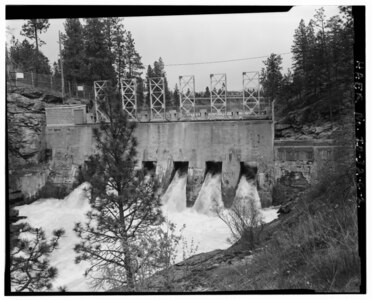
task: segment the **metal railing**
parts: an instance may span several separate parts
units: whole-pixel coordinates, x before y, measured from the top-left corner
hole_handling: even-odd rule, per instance
[[[226,97],[226,110],[220,113],[214,111],[211,107],[209,98],[195,98],[195,107],[189,112],[184,112],[179,105],[175,106],[165,106],[165,116],[156,118],[152,116],[150,108],[139,108],[136,113],[136,117],[133,121],[145,122],[176,121],[187,121],[210,120],[233,120],[256,119],[268,120],[272,118],[272,109],[269,101],[262,97],[259,98],[260,104],[253,109],[247,109],[243,102],[243,97]]]

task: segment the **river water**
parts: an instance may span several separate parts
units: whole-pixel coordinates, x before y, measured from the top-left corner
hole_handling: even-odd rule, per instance
[[[186,187],[187,175],[178,170],[162,198],[164,215],[180,229],[183,225],[187,227],[182,231],[183,241],[178,247],[176,262],[181,260],[190,255],[220,249],[225,249],[231,245],[226,240],[231,236],[228,227],[213,212],[213,208],[222,207],[221,190],[221,174],[207,173],[202,187],[193,207],[186,208]],[[19,216],[26,216],[29,223],[35,227],[42,227],[50,238],[54,229],[64,228],[66,232],[60,241],[58,249],[53,252],[50,258],[52,265],[58,268],[59,274],[53,284],[54,288],[61,286],[66,286],[68,291],[89,291],[89,282],[83,275],[85,270],[88,266],[88,262],[74,263],[75,253],[73,249],[75,244],[79,241],[73,230],[75,222],[84,222],[86,212],[91,208],[86,194],[86,188],[90,186],[85,183],[78,187],[64,199],[60,200],[54,199],[41,199],[28,205],[18,206]],[[270,208],[262,209],[256,187],[253,180],[247,180],[243,175],[236,191],[236,200],[243,199],[250,199],[260,211],[264,222],[269,222],[277,217],[276,208]]]

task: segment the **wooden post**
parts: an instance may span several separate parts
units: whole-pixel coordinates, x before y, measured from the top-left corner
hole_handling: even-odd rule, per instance
[[[53,89],[53,78],[51,74],[50,76],[50,81],[51,89]]]
[[[61,43],[62,45],[61,39],[61,35],[59,30],[59,48],[60,64],[61,73],[62,89],[62,99],[64,104],[65,89],[64,82],[63,65],[63,58],[61,52],[61,46],[62,48]]]
[[[31,72],[31,77],[32,87],[34,87],[34,83],[33,72]]]
[[[71,88],[70,81],[68,81],[69,93],[70,96],[71,94]]]

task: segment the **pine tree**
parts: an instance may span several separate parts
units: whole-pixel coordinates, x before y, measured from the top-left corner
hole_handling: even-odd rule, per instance
[[[288,69],[286,74],[284,74],[280,85],[280,93],[278,101],[280,102],[278,103],[284,105],[288,108],[290,106],[289,99],[292,97],[293,93],[293,74],[290,69]]]
[[[165,100],[165,104],[166,108],[172,106],[170,91],[169,92],[168,84],[164,67],[164,63],[161,57],[160,56],[159,60],[154,62],[153,75],[155,77],[163,77],[164,79],[164,84]]]
[[[99,18],[94,18],[90,19],[86,19],[86,24],[84,27],[85,53],[85,63],[87,66],[86,77],[86,81],[107,80],[113,80],[115,77],[115,72],[113,67],[112,56],[109,50],[105,33],[105,25],[103,21]]]
[[[154,71],[151,66],[152,65],[148,65],[147,71],[146,74],[146,88],[147,92],[145,98],[145,106],[150,107],[150,78],[155,77],[155,75]]]
[[[204,97],[206,98],[210,98],[211,94],[208,86],[207,85],[204,93]]]
[[[34,40],[35,44],[35,62],[34,67],[35,73],[39,73],[39,57],[39,46],[41,46],[45,43],[40,39],[39,35],[44,32],[48,29],[50,24],[49,23],[48,19],[28,19],[27,21],[22,27],[21,35],[23,35],[32,40]],[[38,83],[38,78],[36,75],[35,80],[35,84],[37,87]]]
[[[326,82],[330,82],[331,78],[328,53],[327,44],[326,21],[326,17],[324,13],[324,8],[321,8],[316,11],[314,23],[314,26],[318,28],[318,33],[317,31],[316,37],[318,48],[319,58],[317,62],[321,67],[321,73],[319,74],[322,80]]]
[[[53,70],[52,72],[54,77],[60,78],[61,76],[60,63],[60,59],[58,59],[58,62],[54,62],[53,65]]]
[[[25,39],[21,43],[17,40],[13,39],[9,51],[9,58],[12,63],[14,68],[18,69],[19,71],[28,72],[33,72],[35,69],[35,60],[34,62],[35,54],[35,47],[31,44]],[[39,61],[38,65],[38,69],[41,74],[50,74],[51,72],[48,58],[44,56],[44,54],[39,51],[38,60]]]
[[[340,7],[340,14],[327,20],[323,8],[316,10],[314,20],[310,20],[309,24],[307,28],[302,20],[294,35],[294,43],[292,47],[294,72],[293,77],[292,91],[300,96],[300,104],[310,104],[310,101],[317,102],[321,98],[323,102],[319,102],[316,107],[321,112],[323,107],[328,107],[330,120],[334,121],[334,113],[339,111],[342,107],[340,102],[352,90],[353,74],[353,30],[351,10],[347,7]]]
[[[141,61],[141,56],[140,56],[135,48],[135,44],[134,40],[130,31],[128,31],[126,35],[126,39],[125,43],[126,45],[125,50],[125,54],[127,70],[127,77],[130,78],[135,78],[139,77],[142,73],[140,70],[144,69],[144,67]]]
[[[125,44],[125,48],[124,57],[126,64],[125,63],[126,71],[126,78],[135,78],[137,81],[137,88],[136,92],[137,96],[137,103],[138,107],[142,106],[144,97],[143,92],[144,88],[143,85],[143,81],[141,77],[144,67],[141,61],[141,57],[135,48],[135,44],[134,40],[130,31],[126,32]]]
[[[142,109],[142,108],[144,105],[144,98],[145,100],[144,91],[144,86],[145,84],[143,79],[141,78],[143,77],[137,77],[137,87],[136,91],[137,99],[137,109]]]
[[[64,67],[64,75],[67,80],[72,82],[76,85],[78,83],[82,83],[86,79],[84,75],[88,67],[84,63],[84,59],[85,55],[84,46],[83,39],[84,41],[83,27],[79,20],[80,19],[67,19],[65,23],[64,22],[65,33],[63,36],[63,51],[62,51]]]
[[[293,61],[294,75],[295,79],[294,81],[296,85],[296,90],[299,94],[301,99],[302,94],[306,81],[308,77],[308,62],[310,53],[309,48],[307,37],[307,32],[305,24],[303,19],[301,19],[299,26],[295,31],[294,39],[293,44],[291,49],[293,56]]]
[[[173,106],[175,106],[181,102],[179,102],[180,100],[180,93],[178,87],[178,86],[176,83],[173,93]]]
[[[77,254],[76,263],[87,260],[91,262],[91,267],[86,270],[86,275],[91,274],[95,287],[108,288],[125,286],[130,290],[134,290],[140,271],[156,265],[161,251],[161,244],[152,239],[160,229],[159,225],[164,221],[160,208],[160,197],[156,194],[157,184],[154,178],[145,178],[144,171],[135,169],[137,163],[135,159],[137,142],[134,133],[136,122],[127,122],[127,117],[120,107],[120,101],[114,97],[111,89],[109,98],[104,109],[110,120],[110,123],[101,123],[100,128],[93,131],[97,144],[98,154],[91,156],[87,164],[87,170],[85,174],[85,180],[90,183],[90,201],[92,209],[87,215],[89,221],[85,224],[77,223],[74,229],[82,241],[74,247]]]
[[[281,68],[282,70],[282,58],[280,55],[272,54],[263,62],[266,68],[263,68],[261,72],[260,81],[263,87],[264,95],[269,98],[269,101],[272,101],[278,97],[280,90],[280,86],[282,79]]]
[[[125,34],[126,32],[122,23],[122,20],[118,18],[115,18],[115,22],[112,22],[112,50],[115,68],[116,78],[117,82],[121,83],[120,82],[121,78],[125,78],[125,70],[126,66],[125,55]]]
[[[317,43],[314,26],[315,26],[313,20],[311,20],[306,28],[306,33],[308,46],[309,52],[308,50],[308,55],[306,67],[306,75],[307,73],[306,82],[306,90],[313,90],[313,93],[316,94],[320,91],[322,81],[320,76],[321,72],[322,66],[319,62],[319,50],[317,47]]]
[[[56,268],[51,266],[48,259],[51,253],[57,248],[59,240],[64,235],[64,230],[60,229],[53,232],[53,237],[48,243],[44,231],[40,228],[34,228],[24,222],[21,226],[20,230],[22,234],[27,234],[33,237],[32,239],[28,238],[12,239],[13,243],[11,246],[10,263],[11,289],[17,292],[29,292],[46,291],[52,289],[52,280],[55,279],[58,273]]]

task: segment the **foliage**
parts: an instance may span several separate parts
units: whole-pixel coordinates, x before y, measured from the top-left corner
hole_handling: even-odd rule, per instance
[[[280,108],[285,114],[294,109],[300,109],[311,104],[313,113],[315,117],[326,116],[333,122],[337,116],[339,118],[343,111],[350,108],[350,103],[344,100],[353,91],[353,22],[350,7],[340,7],[339,15],[327,19],[322,8],[316,11],[314,17],[307,25],[301,20],[298,27],[295,31],[293,43],[291,50],[293,55],[293,72],[281,73],[281,60],[279,55],[272,54],[264,63],[266,67],[262,70],[261,79],[265,95],[277,100]],[[314,118],[307,118],[313,121]]]
[[[141,61],[141,57],[135,48],[135,44],[134,40],[130,31],[127,31],[126,34],[125,56],[125,57],[127,64],[127,71],[126,73],[128,78],[138,77],[143,73],[139,71],[145,68],[144,67]]]
[[[151,177],[146,177],[145,170],[136,168],[136,162],[135,158],[137,141],[133,134],[136,123],[128,121],[124,112],[118,108],[120,104],[119,98],[115,98],[111,89],[109,100],[103,109],[109,117],[110,123],[101,123],[99,129],[94,132],[97,143],[97,154],[90,157],[85,174],[85,180],[91,184],[89,192],[92,210],[87,213],[88,222],[85,224],[77,223],[74,229],[82,241],[74,247],[77,253],[76,262],[88,260],[92,264],[86,271],[86,275],[91,275],[93,288],[112,288],[125,285],[129,290],[134,290],[141,274],[148,274],[169,260],[162,252],[167,250],[167,246],[175,236],[162,230],[161,226],[164,221],[160,207],[160,198],[157,192],[157,181]]]
[[[55,279],[58,273],[56,268],[50,266],[48,256],[57,248],[59,240],[64,235],[64,230],[60,229],[53,231],[53,238],[48,242],[44,231],[40,228],[34,228],[26,223],[22,223],[20,230],[23,237],[13,240],[14,244],[11,247],[11,254],[10,269],[12,290],[19,292],[33,292],[50,290],[52,287],[51,281]]]
[[[126,30],[125,30],[120,18],[107,18],[107,23],[108,23],[107,27],[111,32],[111,38],[108,40],[111,40],[111,46],[110,46],[114,61],[115,67],[116,78],[117,82],[120,82],[121,78],[125,78],[126,59],[125,58],[125,42],[126,44],[125,38]]]
[[[255,274],[261,274],[269,269],[271,274],[276,274],[275,278],[271,279],[275,289],[313,289],[319,292],[357,292],[360,282],[360,265],[358,245],[358,227],[355,178],[354,167],[337,175],[324,177],[323,181],[313,188],[296,206],[296,210],[289,216],[288,221],[282,220],[282,225],[273,238],[263,251],[255,257],[253,263],[250,267],[250,277],[254,278]],[[256,288],[260,289],[265,286],[265,282],[259,282],[259,275],[256,280]]]
[[[86,79],[91,81],[102,80],[107,80],[114,79],[115,75],[113,66],[112,55],[109,48],[109,44],[107,40],[107,36],[105,34],[105,24],[103,20],[99,18],[92,18],[90,19],[85,19],[86,24],[83,31],[84,33],[85,55],[84,63],[87,67],[86,72]]]
[[[38,47],[46,43],[40,39],[38,35],[45,31],[49,28],[50,24],[48,19],[28,19],[26,23],[24,25],[23,23],[21,34],[32,40],[35,40],[35,45],[38,50]]]
[[[204,93],[204,98],[210,98],[210,96],[211,94],[208,86],[207,85]]]
[[[10,61],[14,68],[20,70],[24,72],[35,72],[36,57],[35,56],[35,47],[31,44],[25,39],[21,43],[13,37],[9,50],[9,57]],[[51,72],[48,59],[43,53],[39,51],[38,54],[38,72],[42,74],[50,74]]]
[[[165,101],[165,106],[167,107],[171,107],[174,105],[172,97],[168,87],[168,84],[164,67],[164,63],[161,57],[160,56],[159,60],[154,62],[154,64],[153,69],[149,64],[148,67],[146,77],[148,85],[148,91],[150,91],[150,83],[149,78],[154,77],[164,77],[164,81]],[[149,93],[146,100],[147,101],[149,101],[146,103],[150,103]]]
[[[282,58],[280,55],[272,54],[267,58],[267,60],[263,62],[265,66],[261,72],[261,76],[260,80],[263,87],[264,95],[272,101],[278,96],[279,92],[280,86],[282,79],[281,68]]]
[[[84,45],[84,34],[82,25],[78,19],[70,18],[72,19],[66,19],[66,22],[64,23],[65,33],[63,36],[63,48],[62,52],[64,67],[64,74],[67,80],[76,83],[83,83],[85,75],[86,67],[84,63],[85,52]]]
[[[227,225],[232,235],[232,238],[228,240],[231,244],[233,244],[241,240],[249,249],[254,249],[256,244],[258,241],[258,231],[262,226],[262,217],[259,211],[254,202],[247,197],[234,201],[232,206],[227,210],[219,207],[215,207],[214,211],[219,218]]]
[[[173,93],[173,104],[178,104],[180,100],[179,101],[180,93],[178,87],[178,86],[176,83]]]
[[[46,43],[45,42],[41,40],[39,35],[44,32],[48,29],[50,24],[48,19],[28,19],[26,23],[24,25],[23,23],[21,34],[25,36],[30,39],[35,41],[35,45],[34,66],[35,73],[41,73],[39,69],[40,60],[39,53],[39,46],[41,46]],[[37,83],[38,79],[36,76],[35,84],[37,87],[38,81]]]
[[[134,40],[130,31],[127,30],[125,40],[124,59],[126,62],[126,68],[125,70],[126,78],[137,78],[137,87],[136,91],[137,97],[137,105],[138,107],[142,106],[144,100],[143,97],[143,89],[144,91],[143,81],[141,77],[144,67],[141,61],[141,57],[135,48],[135,44]]]

